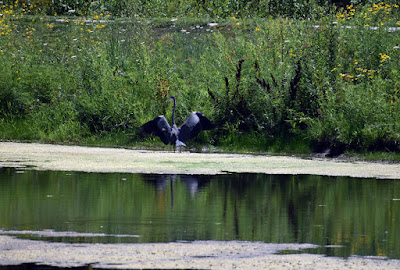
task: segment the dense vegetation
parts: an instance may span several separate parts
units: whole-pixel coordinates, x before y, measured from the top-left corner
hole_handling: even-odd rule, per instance
[[[161,143],[144,139],[137,130],[140,125],[160,114],[170,117],[171,102],[164,97],[176,94],[178,123],[182,123],[187,115],[194,110],[202,111],[219,126],[217,130],[200,135],[197,142],[227,147],[268,151],[307,151],[309,144],[318,152],[328,148],[335,149],[400,151],[400,80],[399,65],[400,61],[399,6],[395,1],[378,2],[358,1],[358,5],[333,6],[331,1],[280,1],[235,1],[184,1],[178,4],[174,1],[85,1],[15,1],[1,6],[0,32],[0,139],[12,139],[96,143],[103,141],[119,144],[152,145]],[[345,5],[347,1],[335,1]]]

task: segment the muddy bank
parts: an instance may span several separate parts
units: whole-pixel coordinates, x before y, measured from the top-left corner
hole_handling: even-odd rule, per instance
[[[335,176],[368,177],[386,179],[400,179],[400,164],[392,164],[361,162],[346,162],[337,160],[316,158],[304,159],[295,157],[281,156],[251,155],[228,154],[155,152],[151,151],[108,148],[88,147],[24,143],[0,142],[0,167],[29,167],[40,170],[60,170],[69,171],[102,172],[147,173],[192,174],[217,174],[229,172],[245,173],[290,174],[309,174]]]
[[[91,265],[96,268],[116,268],[127,269],[132,268],[136,269],[147,268],[165,268],[238,269],[399,269],[400,261],[374,257],[370,258],[352,257],[346,259],[306,254],[284,255],[276,255],[275,253],[284,250],[297,250],[316,247],[315,245],[305,244],[269,244],[257,242],[246,242],[230,241],[226,242],[210,241],[198,241],[187,243],[160,243],[138,244],[79,244],[57,243],[19,239],[1,234],[0,239],[0,265],[13,265],[32,262],[60,267],[71,267]]]

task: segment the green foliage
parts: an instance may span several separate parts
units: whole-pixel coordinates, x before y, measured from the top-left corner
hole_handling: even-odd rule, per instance
[[[335,39],[339,44],[331,46],[338,48],[326,53],[331,59],[332,69],[324,71],[334,75],[323,90],[323,98],[319,99],[320,107],[320,116],[314,120],[309,131],[313,139],[335,145],[342,144],[361,150],[361,149],[399,151],[398,109],[398,68],[394,66],[400,55],[398,45],[400,41],[397,33],[385,27],[393,25],[393,18],[387,15],[398,13],[398,5],[393,5],[375,4],[362,8],[359,12],[356,7],[349,6],[346,11],[337,15],[339,21],[337,25],[329,28],[343,27],[340,31],[334,30]],[[387,13],[385,18],[378,20],[378,25],[371,28],[370,24],[381,11]],[[358,32],[353,29],[360,29]],[[330,48],[328,44],[325,48]]]
[[[4,3],[14,7],[27,9],[28,14],[67,15],[79,15],[98,14],[102,13],[129,17],[133,16],[140,17],[201,17],[226,18],[235,15],[242,18],[249,17],[272,17],[285,16],[300,19],[317,19],[323,17],[334,5],[343,7],[352,4],[367,4],[368,0],[353,1],[347,0],[256,0],[235,0],[231,1],[221,0],[201,1],[189,0],[185,1],[169,0],[162,1],[156,0],[106,0],[90,1],[68,0],[44,0],[40,1],[30,0],[9,0]]]
[[[229,12],[231,17],[216,21],[211,19],[169,18],[147,18],[113,19],[104,13],[83,17],[60,18],[31,16],[27,19],[22,7],[2,6],[0,53],[0,115],[2,119],[3,138],[18,137],[22,126],[27,126],[24,138],[31,139],[66,141],[90,140],[94,137],[113,137],[112,134],[131,134],[131,143],[143,140],[137,134],[138,127],[161,113],[171,118],[171,102],[164,97],[171,95],[177,96],[177,123],[181,125],[191,111],[202,111],[217,124],[218,129],[198,138],[196,142],[230,145],[234,143],[257,145],[267,151],[280,138],[302,138],[305,143],[312,142],[324,148],[341,145],[360,150],[382,150],[399,151],[399,81],[400,40],[396,27],[400,24],[397,20],[400,8],[390,2],[360,6],[348,6],[337,11],[333,8],[326,16],[316,21],[287,19],[245,18],[240,14]],[[108,9],[112,5],[129,5],[129,1],[109,1],[101,8]],[[181,3],[175,11],[182,15],[181,5],[192,5]],[[236,139],[248,136],[242,143]],[[238,8],[245,3],[235,2]],[[166,10],[170,2],[163,3]]]

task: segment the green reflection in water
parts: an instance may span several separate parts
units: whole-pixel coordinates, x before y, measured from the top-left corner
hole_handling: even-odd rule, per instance
[[[2,167],[0,171],[0,227],[3,231],[15,230],[20,231],[29,230],[20,237],[73,242],[162,242],[186,240],[239,240],[284,243],[312,243],[322,245],[318,250],[306,251],[346,257],[353,254],[362,255],[381,255],[400,259],[400,181],[332,177],[289,175],[239,174],[210,176],[167,175],[112,174],[19,170]],[[76,232],[81,234],[67,235],[56,232]],[[97,233],[89,236],[83,233]]]

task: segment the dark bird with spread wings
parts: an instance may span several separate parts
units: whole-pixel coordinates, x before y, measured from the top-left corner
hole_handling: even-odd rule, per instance
[[[152,135],[159,136],[163,143],[167,145],[170,144],[176,147],[186,146],[185,142],[195,137],[203,130],[211,130],[215,128],[214,124],[200,112],[195,112],[191,113],[187,120],[186,120],[182,126],[178,128],[175,123],[175,117],[176,99],[173,95],[172,97],[168,97],[173,100],[172,123],[172,128],[169,124],[166,118],[162,115],[157,117],[141,126],[142,132]]]

